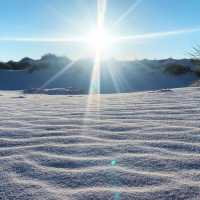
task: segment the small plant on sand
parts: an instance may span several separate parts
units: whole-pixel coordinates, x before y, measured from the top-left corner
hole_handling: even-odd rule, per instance
[[[193,71],[196,75],[200,77],[200,45],[195,45],[197,46],[193,47],[191,52],[189,53],[192,58],[192,62],[195,66],[193,70]]]
[[[180,64],[172,64],[168,65],[165,69],[165,72],[170,74],[172,75],[176,75],[174,76],[179,75],[180,75],[184,74],[188,72],[190,72],[190,68],[184,66]]]

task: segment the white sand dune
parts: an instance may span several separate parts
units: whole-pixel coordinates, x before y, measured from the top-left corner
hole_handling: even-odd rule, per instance
[[[200,88],[185,88],[184,89],[164,90],[152,92],[146,92],[127,94],[102,95],[99,113],[93,107],[87,108],[87,96],[56,96],[29,94],[22,94],[18,92],[0,92],[0,200],[111,200],[168,200],[181,199],[196,200],[200,199]]]

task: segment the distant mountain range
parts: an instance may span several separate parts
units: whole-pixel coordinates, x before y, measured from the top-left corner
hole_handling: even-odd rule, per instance
[[[102,63],[101,72],[101,93],[126,92],[148,90],[154,90],[166,88],[182,87],[189,86],[200,79],[200,61],[192,59],[182,59],[178,60],[169,58],[170,59],[156,60],[137,60],[131,61],[107,60]],[[0,90],[21,90],[35,88],[71,88],[82,93],[87,93],[89,89],[93,65],[93,61],[89,59],[74,61],[66,57],[61,57],[51,54],[43,55],[40,60],[34,60],[30,58],[24,58],[17,62],[12,61],[6,62],[0,62]]]

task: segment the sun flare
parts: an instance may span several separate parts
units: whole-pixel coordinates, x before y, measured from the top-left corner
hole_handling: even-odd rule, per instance
[[[90,32],[89,37],[88,35],[88,39],[89,47],[93,50],[102,52],[107,49],[110,43],[110,37],[107,30],[105,28],[101,27],[97,27],[97,28]]]

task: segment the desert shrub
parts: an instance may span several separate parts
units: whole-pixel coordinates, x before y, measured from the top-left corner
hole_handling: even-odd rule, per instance
[[[194,69],[193,70],[193,71],[196,75],[200,77],[200,65],[196,65]]]
[[[196,65],[200,65],[200,59],[191,59],[192,64]]]
[[[172,75],[180,75],[190,72],[190,68],[187,67],[180,64],[171,64],[167,66],[164,71],[167,73],[171,74]]]
[[[10,70],[11,68],[11,66],[6,63],[0,62],[0,70]]]
[[[195,67],[194,68],[192,71],[198,76],[200,77],[200,45],[195,45],[197,46],[193,47],[192,51],[190,52],[190,56],[192,56],[192,59],[191,60]]]

